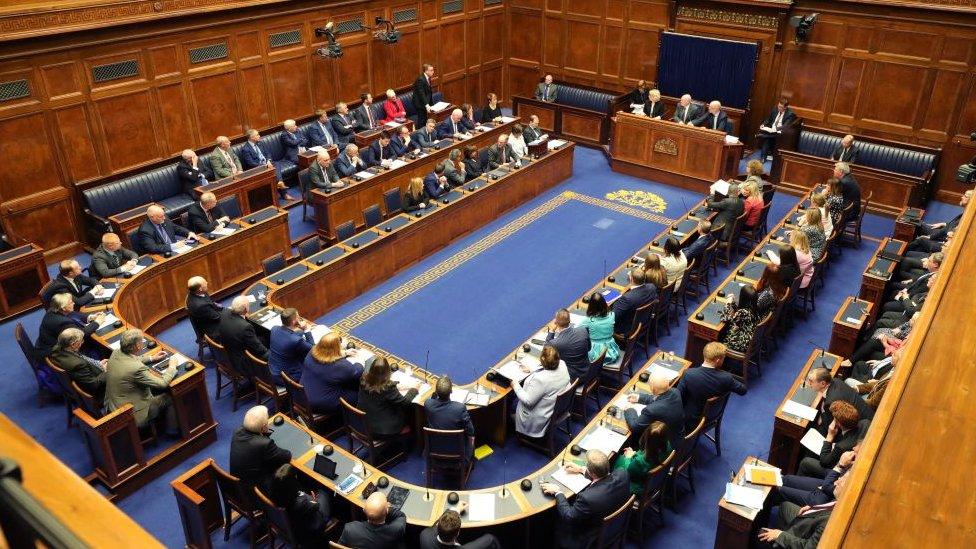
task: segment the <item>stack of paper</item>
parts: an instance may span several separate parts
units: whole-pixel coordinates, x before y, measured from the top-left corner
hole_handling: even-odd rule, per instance
[[[730,144],[737,144],[739,141],[737,137],[732,135],[726,135],[725,138],[725,143]]]
[[[146,268],[145,266],[137,264],[129,270],[130,273],[134,275],[140,272]]]
[[[511,117],[503,116],[500,118],[502,119],[502,123],[508,123],[513,121],[517,119],[515,117]]]
[[[424,401],[427,393],[432,387],[427,383],[421,383],[418,389],[417,397],[416,395],[412,402],[416,404],[422,404]],[[407,393],[404,390],[403,394]]]
[[[486,392],[482,393],[473,392],[469,392],[465,403],[470,405],[481,406],[485,406],[489,404],[490,398],[490,394]]]
[[[590,480],[586,478],[583,474],[569,474],[562,468],[560,468],[551,475],[552,479],[558,482],[574,493],[578,493],[590,484]]]
[[[100,299],[111,299],[117,291],[117,288],[104,288],[104,286],[102,290],[97,297]]]
[[[361,365],[364,365],[372,359],[375,355],[374,353],[368,350],[359,348],[361,349],[356,349],[353,355],[349,357],[347,357],[350,362],[357,363]]]
[[[326,150],[321,146],[312,146],[314,147],[310,147],[306,150],[313,152],[320,152]]]
[[[652,363],[649,369],[650,375],[659,374],[666,378],[669,382],[672,381],[679,376],[679,372],[666,367],[656,363]]]
[[[783,411],[784,413],[799,417],[808,421],[812,421],[817,417],[818,410],[814,408],[789,399],[783,406]],[[817,452],[819,453],[819,448]]]
[[[767,250],[766,252],[766,256],[768,257],[770,261],[776,264],[779,264],[780,259],[778,254],[777,254],[772,250]]]
[[[484,125],[478,125],[475,129],[475,131],[482,132],[488,131],[492,129],[492,127]]]
[[[179,254],[184,253],[191,250],[193,248],[186,244],[181,241],[177,243],[171,245],[171,251],[175,254]]]
[[[580,324],[585,321],[586,317],[582,315],[574,313],[570,313],[570,320],[572,325],[576,326]]]
[[[233,234],[236,229],[225,226],[223,226],[213,230],[212,233],[217,235],[226,236]]]
[[[398,128],[401,124],[395,121],[389,121],[384,124],[384,126],[391,128]]]
[[[614,402],[614,406],[621,410],[625,410],[631,407],[639,416],[647,405],[636,403],[630,403],[628,400],[628,395],[622,395]]]
[[[719,179],[709,187],[710,192],[725,195],[727,196],[729,192],[729,183],[723,179]]]
[[[727,502],[738,505],[741,505],[752,509],[761,510],[764,505],[765,495],[763,491],[758,489],[731,483],[727,483],[724,498]]]
[[[363,180],[364,180],[368,179],[376,175],[371,172],[364,170],[359,172],[358,172],[354,175],[356,176]]]
[[[473,522],[487,521],[491,521],[495,520],[495,494],[491,492],[486,493],[473,493],[469,495],[468,519]]]
[[[407,163],[404,161],[399,159],[395,159],[391,161],[390,166],[391,169],[396,169],[406,165]]]
[[[269,330],[277,326],[282,326],[281,316],[276,312],[269,316],[265,318],[261,323],[263,327]]]
[[[469,395],[469,391],[466,389],[458,387],[454,387],[451,392],[450,399],[452,401],[462,403],[466,403],[467,399]]]
[[[496,372],[501,375],[514,382],[519,382],[526,378],[531,372],[523,372],[519,363],[514,361],[508,361],[500,367],[496,368]]]
[[[115,341],[110,343],[109,345],[112,349],[116,350],[120,349],[121,342],[121,338]]]
[[[601,425],[589,433],[580,441],[579,446],[586,450],[599,450],[608,456],[619,451],[627,439],[626,435],[616,432]]]
[[[445,109],[450,106],[450,103],[442,101],[439,102],[431,106],[431,111],[434,112],[439,112]]]
[[[553,150],[567,143],[565,140],[561,140],[558,139],[554,140],[550,140],[547,145],[548,150]]]

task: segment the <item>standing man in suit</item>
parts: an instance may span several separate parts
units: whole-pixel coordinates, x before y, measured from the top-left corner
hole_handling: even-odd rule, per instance
[[[771,159],[775,146],[775,141],[776,137],[781,131],[782,127],[793,124],[796,120],[796,115],[789,106],[789,101],[785,98],[781,98],[764,121],[763,121],[757,136],[761,142],[761,159]]]
[[[100,245],[93,253],[89,273],[96,278],[107,278],[119,276],[129,271],[136,266],[138,258],[136,253],[123,247],[117,234],[110,232],[103,234]]]
[[[834,166],[833,176],[839,179],[840,181],[844,209],[848,212],[842,222],[843,223],[856,219],[860,212],[861,202],[861,190],[856,180],[852,174],[850,164],[843,162],[837,162]]]
[[[103,402],[105,387],[107,360],[96,360],[79,352],[85,340],[85,333],[79,328],[72,327],[64,330],[58,337],[58,341],[49,357],[53,362],[67,373],[71,379],[83,390],[94,397],[97,402]]]
[[[452,380],[446,374],[437,380],[434,393],[424,404],[429,428],[441,430],[463,430],[465,434],[465,455],[468,460],[472,457],[475,433],[473,424],[465,403],[451,401],[451,395],[453,388]],[[438,451],[435,447],[432,451]],[[427,452],[432,450],[428,447]]]
[[[198,166],[199,159],[195,152],[190,149],[184,149],[181,154],[181,159],[177,165],[177,172],[180,178],[182,184],[183,192],[188,195],[192,196],[194,187],[208,184],[208,180]]]
[[[553,78],[551,74],[547,74],[544,78],[543,82],[539,83],[535,92],[535,99],[546,102],[555,102],[557,97],[557,87],[553,82]]]
[[[845,473],[834,481],[833,490],[835,501],[828,502],[823,504],[801,507],[791,502],[784,502],[779,506],[778,519],[778,525],[783,530],[772,528],[762,528],[758,535],[758,539],[769,544],[778,549],[783,548],[796,549],[817,547],[828,522],[830,515],[836,504],[846,492],[850,478],[849,473]]]
[[[389,167],[392,161],[398,158],[397,150],[391,142],[391,135],[384,130],[376,141],[370,144],[366,160],[370,166],[376,166]]]
[[[747,387],[729,372],[720,369],[726,355],[727,349],[725,345],[719,342],[713,341],[705,345],[703,352],[703,362],[700,368],[689,368],[680,379],[676,387],[683,404],[686,431],[694,429],[702,415],[707,399],[732,392],[742,396],[746,393]]]
[[[570,313],[564,308],[557,311],[553,320],[548,327],[545,343],[554,347],[558,353],[559,357],[566,363],[571,380],[582,379],[580,386],[586,381],[590,363],[588,358],[588,354],[591,347],[591,342],[587,328],[582,326],[571,326],[570,321]]]
[[[693,103],[692,97],[688,94],[682,95],[676,108],[675,113],[672,118],[672,121],[682,124],[690,124],[700,116],[700,109],[697,105]]]
[[[420,549],[455,549],[459,547],[463,549],[501,549],[501,545],[495,536],[487,533],[470,542],[462,544],[458,541],[461,528],[461,522],[460,513],[464,513],[468,508],[467,502],[459,502],[457,510],[451,509],[446,510],[436,522],[434,526],[428,527],[421,531],[419,542]]]
[[[331,157],[327,151],[318,151],[316,158],[309,168],[309,175],[310,181],[313,187],[327,191],[337,188],[345,187],[345,183],[341,181],[338,173],[333,165]]]
[[[107,363],[104,406],[107,412],[112,412],[128,403],[132,405],[136,421],[139,428],[145,427],[152,421],[165,414],[167,430],[175,429],[175,415],[169,394],[161,394],[153,395],[153,391],[164,392],[176,375],[177,364],[176,357],[171,357],[168,367],[160,374],[150,371],[147,364],[161,360],[167,356],[167,352],[162,350],[152,354],[144,353],[146,344],[143,332],[136,329],[125,330],[121,337],[119,349],[113,351]]]
[[[359,148],[355,143],[350,143],[345,146],[343,153],[338,156],[334,164],[336,170],[341,177],[349,177],[367,168],[366,164],[359,155]]]
[[[450,191],[450,185],[446,176],[444,175],[445,167],[443,163],[438,163],[434,168],[433,172],[426,175],[423,182],[425,191],[431,199],[435,199]]]
[[[218,330],[219,343],[224,347],[234,368],[241,372],[248,372],[245,351],[250,351],[251,354],[260,359],[267,360],[269,351],[257,337],[253,325],[245,318],[249,310],[249,302],[246,296],[241,295],[234,298],[230,307],[222,310]]]
[[[565,471],[570,474],[583,474],[592,481],[577,494],[574,503],[570,504],[559,485],[549,482],[543,483],[540,488],[546,494],[555,497],[560,526],[554,529],[558,548],[565,549],[587,549],[597,537],[604,518],[620,508],[630,498],[629,477],[626,469],[611,469],[608,456],[599,450],[589,450],[586,455],[586,468],[571,464],[564,465]]]
[[[391,141],[396,151],[397,156],[403,156],[412,150],[420,148],[417,141],[413,138],[407,125],[402,125],[396,129],[395,134]]]
[[[309,323],[300,316],[295,308],[285,308],[280,315],[282,325],[271,328],[268,358],[268,363],[272,376],[279,385],[285,385],[280,375],[283,371],[292,379],[296,380],[300,379],[305,358],[313,346],[312,334],[307,331],[312,327]]]
[[[641,267],[629,271],[630,284],[628,289],[613,303],[612,310],[615,315],[614,333],[626,336],[633,330],[637,323],[636,312],[638,308],[656,299],[657,293],[655,286],[651,284],[645,284],[645,272]]]
[[[523,129],[523,139],[528,144],[536,141],[545,134],[539,127],[539,120],[538,116],[533,114],[529,116],[528,124]]]
[[[192,276],[187,283],[188,292],[186,300],[186,306],[191,323],[195,330],[212,338],[217,339],[221,316],[222,306],[214,301],[208,292],[208,282],[203,276]]]
[[[266,156],[259,145],[261,138],[260,134],[256,129],[251,129],[246,132],[248,142],[242,149],[241,159],[244,169],[250,169],[259,166],[265,165],[276,170],[277,185],[280,194],[285,187],[282,175],[281,167]]]
[[[436,130],[435,132],[436,121],[432,118],[426,120],[422,129],[418,130],[414,135],[414,140],[416,143],[418,148],[425,149],[431,149],[435,147],[439,141]]]
[[[289,161],[296,165],[299,163],[298,155],[306,150],[306,142],[305,137],[298,129],[296,122],[291,119],[283,121],[283,126],[284,130],[281,137],[284,150],[284,159]]]
[[[818,416],[814,426],[821,434],[826,435],[834,418],[830,410],[830,406],[834,401],[841,400],[853,405],[858,410],[860,418],[868,418],[873,417],[873,410],[865,402],[856,391],[841,380],[833,377],[828,369],[821,367],[809,370],[805,382],[805,386],[819,393],[821,397]]]
[[[141,225],[136,234],[136,251],[142,253],[164,254],[172,251],[175,243],[181,242],[176,236],[193,240],[197,239],[197,234],[175,224],[167,217],[163,208],[157,205],[151,205],[147,210],[147,218]]]
[[[731,235],[735,221],[744,211],[744,203],[739,193],[738,185],[730,185],[728,190],[729,194],[726,198],[717,201],[712,198],[706,199],[706,207],[710,210],[719,212],[713,220],[713,227],[723,227],[722,240],[727,242]]]
[[[418,76],[413,85],[413,91],[412,102],[418,118],[418,125],[422,125],[426,123],[433,103],[432,79],[434,75],[434,68],[432,64],[422,64],[422,74]]]
[[[466,131],[461,121],[463,114],[461,109],[454,109],[449,117],[442,122],[437,127],[437,135],[438,139],[453,138],[459,140],[471,136]]]
[[[189,229],[195,232],[202,233],[210,233],[223,226],[231,220],[223,211],[217,203],[216,197],[212,192],[207,192],[202,194],[199,201],[191,205],[188,210],[188,221]]]
[[[396,95],[395,91],[389,88],[386,92],[386,99],[383,106],[386,117],[379,122],[383,123],[394,122],[402,123],[406,121],[406,114],[404,106],[401,100]]]
[[[672,448],[677,448],[684,432],[684,414],[682,402],[679,392],[671,387],[668,378],[660,372],[653,372],[648,381],[652,394],[642,393],[633,393],[628,396],[628,403],[633,404],[641,404],[646,406],[639,414],[632,407],[628,407],[624,412],[624,417],[633,437],[639,439],[646,428],[654,421],[660,421],[666,424]]]
[[[229,465],[230,473],[239,478],[244,485],[247,492],[253,493],[252,488],[256,486],[266,495],[271,495],[270,489],[273,476],[278,467],[291,461],[291,451],[280,448],[270,437],[268,409],[262,404],[249,409],[245,414],[242,426],[235,431],[231,440]]]
[[[71,295],[67,293],[62,293],[53,295],[42,319],[39,328],[38,336],[35,342],[35,359],[41,360],[51,354],[53,348],[58,340],[59,335],[68,328],[80,328],[86,337],[90,336],[99,328],[99,324],[105,319],[105,312],[94,313],[82,318],[74,314],[74,302]]]
[[[710,101],[707,112],[691,123],[696,126],[721,131],[731,134],[733,129],[732,124],[725,112],[722,109],[720,101]]]
[[[848,134],[843,137],[840,144],[832,152],[830,159],[839,162],[845,162],[849,164],[856,164],[859,156],[859,147],[855,144],[855,140],[853,135]]]
[[[500,134],[497,139],[497,142],[489,147],[487,155],[488,171],[495,170],[500,166],[505,165],[511,162],[515,162],[515,166],[519,166],[519,162],[517,156],[512,148],[508,143],[508,134]]]
[[[322,109],[316,109],[315,114],[316,120],[306,128],[305,133],[308,148],[318,146],[328,148],[336,145],[337,141],[337,137],[335,136],[326,110]]]
[[[363,511],[366,521],[354,521],[346,523],[338,542],[339,544],[360,549],[399,549],[405,547],[404,539],[406,531],[406,517],[400,509],[391,509],[384,492],[378,490],[368,497],[363,507]]]
[[[656,89],[653,89],[648,92],[648,101],[644,103],[643,113],[650,118],[661,120],[664,115],[664,104],[661,100],[661,95],[660,91]]]
[[[210,155],[210,163],[216,179],[220,179],[234,175],[237,175],[243,172],[242,164],[236,153],[232,150],[230,138],[224,136],[218,136],[216,139],[216,146]]]
[[[43,301],[48,302],[54,294],[66,293],[71,295],[76,306],[81,307],[90,304],[103,293],[103,289],[98,280],[83,274],[80,264],[74,259],[61,261],[59,265],[59,274],[52,282],[47,285]]]
[[[338,147],[341,151],[348,144],[353,141],[357,127],[357,122],[349,112],[348,105],[344,102],[339,102],[336,106],[336,113],[332,118],[331,122],[338,141]]]
[[[378,124],[372,111],[373,101],[372,95],[368,93],[361,93],[361,105],[354,111],[353,116],[357,123],[357,131],[367,131],[373,129]]]
[[[715,238],[711,231],[712,225],[710,221],[706,220],[700,220],[698,226],[698,238],[691,244],[682,250],[686,258],[689,263],[696,257],[700,256],[715,240]]]

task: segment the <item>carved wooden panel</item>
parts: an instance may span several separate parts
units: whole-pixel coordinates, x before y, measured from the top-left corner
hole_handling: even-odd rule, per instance
[[[596,73],[599,50],[598,41],[593,39],[599,36],[600,29],[599,24],[581,21],[570,20],[566,21],[566,31],[565,38],[567,46],[565,52],[565,68],[590,73]]]
[[[46,90],[49,97],[53,100],[70,98],[81,94],[81,87],[79,77],[77,73],[77,64],[72,62],[64,62],[45,66],[41,68],[41,72]]]
[[[464,48],[456,47],[443,47],[440,52],[440,57],[439,61],[441,65],[439,69],[442,74],[450,74],[464,69],[465,65],[464,54]],[[456,20],[452,22],[444,24],[439,27],[439,43],[443,45],[460,44],[465,43],[465,25],[463,20]],[[495,50],[502,54],[503,50],[496,46]],[[495,44],[501,46],[501,41]]]
[[[270,107],[270,101],[268,91],[268,84],[265,77],[265,69],[264,65],[259,65],[241,70],[241,86],[244,96],[244,124],[246,128],[262,128],[271,124]],[[313,80],[316,73],[313,68],[312,74]]]
[[[105,140],[105,151],[109,162],[108,166],[111,171],[120,171],[128,167],[162,155],[156,139],[157,133],[153,123],[151,112],[151,100],[149,92],[145,90],[99,100],[94,104]]]
[[[212,136],[204,135],[198,138],[195,134],[191,121],[188,99],[182,81],[171,85],[158,87],[157,98],[163,123],[164,149],[166,153],[175,153],[186,148],[189,144],[207,140]]]
[[[507,42],[509,46],[509,56],[521,60],[538,62],[541,58],[542,48],[542,31],[541,33],[542,19],[541,15],[529,13],[519,13],[510,17],[510,25],[508,31]]]
[[[277,60],[269,64],[270,78],[273,102],[275,107],[274,111],[278,119],[296,118],[306,115],[313,110],[313,104],[310,94],[309,73],[306,58],[302,56],[289,59]]]
[[[337,95],[344,100],[358,99],[361,93],[368,90],[369,85],[368,62],[368,51],[366,43],[344,44],[344,56],[341,63],[336,64],[337,79],[338,85]]]
[[[9,159],[5,168],[5,177],[0,180],[0,198],[7,201],[43,190],[58,186],[59,177],[54,157],[51,151],[51,140],[45,130],[44,117],[40,114],[33,114],[0,122],[0,136],[4,136],[0,141],[0,157]]]
[[[209,132],[208,135],[237,135],[242,133],[243,129],[237,92],[238,86],[236,75],[230,72],[197,78],[191,81],[191,86],[199,128],[203,132]]]
[[[87,111],[84,105],[75,105],[69,107],[58,109],[54,113],[61,144],[60,148],[65,160],[64,165],[70,181],[78,181],[97,176],[100,173],[96,155],[90,144],[94,141],[90,122]]]

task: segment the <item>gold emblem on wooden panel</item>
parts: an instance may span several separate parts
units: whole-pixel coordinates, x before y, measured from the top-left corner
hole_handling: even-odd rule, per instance
[[[677,142],[672,138],[665,137],[655,141],[653,147],[653,152],[660,153],[676,156],[678,153]]]
[[[750,13],[744,13],[705,8],[683,6],[678,8],[677,15],[678,18],[712,22],[728,23],[774,29],[778,28],[778,19],[774,17]]]
[[[632,206],[641,208],[660,213],[665,211],[667,204],[665,200],[659,195],[645,191],[635,191],[623,189],[605,194],[606,199],[625,203]]]

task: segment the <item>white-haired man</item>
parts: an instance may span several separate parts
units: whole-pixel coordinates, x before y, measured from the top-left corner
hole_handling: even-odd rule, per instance
[[[203,276],[192,276],[187,283],[187,291],[186,306],[191,323],[197,333],[208,335],[213,338],[217,337],[221,316],[222,307],[212,299],[208,291],[208,282]]]
[[[195,232],[202,233],[210,233],[227,223],[231,220],[224,212],[222,208],[217,204],[216,196],[210,192],[205,192],[201,196],[199,201],[191,205],[188,211],[188,221],[189,229]]]
[[[727,115],[722,109],[722,104],[718,101],[710,101],[707,112],[693,121],[693,125],[723,132],[732,133],[732,124]]]
[[[232,149],[230,139],[226,136],[218,136],[215,141],[216,145],[210,156],[210,163],[215,177],[219,179],[242,173],[243,170],[241,161],[237,155]]]
[[[199,160],[197,155],[192,149],[184,149],[181,154],[181,159],[177,165],[177,172],[180,178],[184,193],[193,197],[193,189],[198,186],[205,185],[209,182],[205,175],[199,168]]]
[[[674,114],[672,118],[672,121],[682,124],[690,124],[700,116],[700,107],[694,103],[690,94],[683,94],[680,98]]]
[[[267,361],[268,351],[264,344],[258,339],[254,327],[246,318],[249,311],[250,302],[246,296],[241,295],[234,298],[230,307],[222,310],[218,331],[219,343],[224,346],[232,365],[240,372],[248,372],[247,361],[244,351],[249,351],[253,356]]]
[[[148,207],[146,212],[147,218],[141,225],[136,234],[135,248],[138,253],[166,254],[172,252],[175,245],[181,242],[180,238],[193,239],[197,238],[196,234],[179,225],[173,223],[167,216],[162,207],[154,204]]]
[[[438,139],[453,138],[458,140],[471,135],[466,132],[461,120],[464,112],[460,109],[454,109],[449,117],[436,126]]]
[[[242,425],[235,431],[231,441],[229,466],[231,474],[239,478],[249,491],[255,486],[259,487],[263,493],[270,496],[271,480],[277,468],[291,461],[291,454],[288,450],[280,448],[268,435],[270,434],[268,409],[262,405],[251,407],[246,413]]]
[[[122,334],[118,349],[114,350],[107,362],[105,393],[104,403],[107,411],[111,412],[127,404],[132,404],[137,425],[142,428],[166,412],[167,428],[175,428],[175,415],[171,406],[172,400],[166,393],[153,395],[153,391],[160,392],[165,391],[176,375],[177,367],[176,357],[171,357],[167,368],[159,374],[149,371],[147,364],[164,359],[168,353],[162,350],[152,354],[144,353],[146,346],[144,335],[139,329],[129,329]]]

